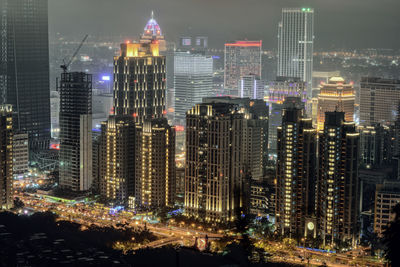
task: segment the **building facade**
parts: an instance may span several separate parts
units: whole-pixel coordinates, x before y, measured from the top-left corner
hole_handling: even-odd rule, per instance
[[[224,83],[224,87],[227,88],[237,90],[239,86],[242,77],[248,75],[254,75],[260,79],[261,77],[261,62],[262,40],[258,41],[238,41],[231,43],[227,43],[225,44]]]
[[[44,149],[48,149],[50,144],[51,127],[50,124],[50,104],[49,71],[48,18],[48,0],[36,0],[32,1],[24,0],[0,0],[1,12],[1,19],[0,30],[1,34],[0,51],[0,104],[9,104],[13,105],[14,119],[13,127],[20,132],[25,132],[29,134],[29,142],[31,150]]]
[[[339,241],[347,241],[354,245],[358,241],[360,228],[359,220],[360,206],[360,184],[358,174],[359,148],[359,135],[353,122],[345,122],[345,112],[327,112],[323,130],[319,132],[319,172],[317,188],[317,219],[319,232],[325,243],[334,244]]]
[[[400,80],[388,79],[369,77],[362,77],[360,85],[360,124],[368,126],[379,123],[380,124],[388,124],[395,121],[399,103],[400,103]]]
[[[212,96],[213,88],[213,60],[211,56],[187,52],[175,52],[174,57],[174,90],[175,96],[174,107],[175,117],[174,121],[176,125],[185,125],[186,119],[186,112],[192,108],[196,104],[201,103],[203,98]]]
[[[353,85],[345,83],[345,80],[341,77],[331,77],[328,83],[323,83],[321,86],[320,93],[318,96],[318,105],[317,118],[318,130],[322,130],[324,126],[325,118],[325,113],[330,112],[337,111],[345,113],[345,120],[348,122],[354,121],[355,93]]]
[[[12,105],[1,105],[0,108],[0,210],[13,208],[13,126],[13,122]]]
[[[311,218],[315,216],[315,198],[316,172],[316,148],[317,132],[312,126],[312,119],[306,119],[304,115],[304,111],[294,102],[287,105],[283,110],[282,119],[282,123],[278,130],[276,179],[277,179],[276,187],[275,208],[276,225],[277,229],[282,235],[289,236],[293,238],[302,238],[305,232],[306,218]]]
[[[314,9],[310,8],[284,8],[282,11],[282,18],[278,28],[278,65],[277,76],[288,77],[295,77],[299,78],[306,83],[307,89],[307,96],[311,99],[312,83],[313,59],[314,27]]]
[[[92,185],[92,75],[81,72],[63,72],[61,76],[59,92],[60,92],[60,179],[60,188],[76,191],[86,191],[90,189]]]
[[[384,230],[394,218],[394,214],[392,212],[393,207],[400,203],[400,181],[384,181],[384,183],[376,186],[375,198],[374,221],[374,232],[378,234],[378,236],[382,236]]]
[[[184,206],[186,215],[207,221],[218,222],[227,222],[235,220],[236,212],[243,207],[242,198],[244,173],[243,172],[243,135],[245,124],[244,115],[235,110],[236,106],[232,104],[224,103],[203,103],[195,105],[187,114],[186,135],[186,155],[185,187]]]
[[[135,146],[135,206],[138,208],[162,208],[166,206],[173,207],[175,198],[176,186],[175,148],[175,128],[168,125],[167,118],[145,121],[143,125],[136,126]]]
[[[297,97],[301,99],[301,101],[305,103],[307,100],[307,90],[306,83],[299,78],[281,77],[277,77],[276,80],[269,83],[267,99],[268,103],[275,103],[282,104],[287,97]]]
[[[159,54],[159,45],[155,39],[150,43],[127,43],[121,44],[121,52],[120,56],[114,58],[114,115],[129,115],[135,117],[135,122],[142,123],[145,119],[162,118],[166,113],[165,105],[166,101],[166,57]]]
[[[28,172],[29,154],[28,134],[26,133],[14,133],[13,138],[13,167],[14,175],[21,175]]]
[[[240,79],[240,83],[237,96],[242,98],[259,99],[263,100],[264,98],[264,89],[266,82],[262,80],[255,75],[245,75]]]

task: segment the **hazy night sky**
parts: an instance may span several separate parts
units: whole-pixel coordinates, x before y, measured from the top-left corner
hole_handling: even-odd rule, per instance
[[[49,0],[49,12],[50,34],[58,32],[80,38],[84,33],[93,34],[106,34],[130,36],[136,36],[142,32],[152,10],[155,12],[155,17],[168,40],[173,41],[182,34],[187,34],[191,28],[194,34],[205,35],[209,37],[210,46],[222,48],[224,41],[246,38],[250,40],[263,39],[263,46],[267,49],[274,49],[277,45],[277,25],[280,20],[282,7],[313,7],[315,11],[315,49],[344,48],[400,48],[400,0],[229,0]]]

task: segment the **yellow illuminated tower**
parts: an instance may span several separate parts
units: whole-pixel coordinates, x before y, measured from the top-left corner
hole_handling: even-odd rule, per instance
[[[345,80],[341,77],[333,77],[329,79],[328,83],[323,83],[321,86],[320,93],[318,96],[318,103],[317,118],[318,130],[322,130],[324,126],[326,112],[334,112],[332,111],[344,112],[346,121],[349,122],[354,120],[355,91],[352,84],[345,83]]]
[[[159,45],[157,40],[152,40],[148,43],[125,43],[121,44],[121,55],[114,58],[114,109],[115,115],[132,115],[137,123],[143,123],[144,119],[160,118],[166,114],[165,106],[166,96],[166,57],[159,54]]]

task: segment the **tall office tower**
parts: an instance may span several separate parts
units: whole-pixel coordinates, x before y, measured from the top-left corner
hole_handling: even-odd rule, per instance
[[[240,79],[240,83],[237,96],[243,98],[259,99],[263,100],[264,98],[264,88],[266,84],[265,80],[261,80],[255,75],[245,75]]]
[[[234,220],[236,211],[242,207],[243,177],[244,179],[243,168],[243,134],[245,127],[245,122],[244,115],[240,113],[236,110],[237,106],[232,104],[224,103],[204,103],[197,104],[187,113],[186,134],[186,161],[184,206],[186,215],[191,216],[208,221],[221,222],[226,222]]]
[[[306,230],[306,219],[311,219],[315,217],[315,196],[316,174],[316,138],[317,134],[316,129],[312,128],[312,120],[304,117],[304,109],[300,108],[296,101],[294,101],[287,104],[283,110],[281,127],[278,127],[278,132],[276,186],[276,202],[275,206],[276,226],[279,232],[283,235],[294,237],[303,237]]]
[[[13,204],[13,140],[13,134],[12,105],[0,105],[0,210],[12,208]]]
[[[322,130],[324,128],[325,116],[325,112],[331,112],[335,111],[344,112],[345,116],[345,119],[347,122],[354,121],[355,92],[352,84],[346,84],[342,77],[330,77],[329,82],[321,85],[320,93],[318,96],[318,114],[317,118],[318,130]]]
[[[314,9],[310,8],[284,8],[282,11],[282,18],[278,28],[278,65],[277,76],[290,77],[295,77],[299,78],[306,83],[307,89],[307,96],[311,99],[312,87],[313,55],[314,29]]]
[[[301,101],[305,103],[307,100],[307,90],[306,83],[302,81],[298,78],[282,77],[277,77],[275,81],[272,81],[269,85],[268,94],[267,99],[268,103],[283,103],[287,97],[297,97],[301,99]]]
[[[154,13],[152,10],[151,14],[151,18],[147,23],[145,26],[143,34],[140,37],[140,43],[143,44],[149,44],[155,41],[159,44],[159,51],[162,53],[166,51],[167,50],[167,46],[164,35],[162,34],[162,30],[157,22],[154,18]]]
[[[29,142],[31,150],[44,149],[49,149],[51,131],[50,118],[49,62],[48,33],[48,14],[47,0],[0,0],[1,23],[0,28],[1,35],[0,50],[0,104],[12,104],[15,115],[13,125],[15,129],[21,132],[25,132],[29,134]]]
[[[225,43],[225,61],[224,66],[225,70],[224,75],[224,87],[228,89],[237,90],[239,86],[239,82],[242,77],[248,75],[255,75],[257,78],[261,78],[261,62],[262,40],[258,41],[238,41],[231,43]]]
[[[136,127],[135,148],[135,206],[139,208],[162,208],[166,206],[173,207],[174,203],[176,189],[175,164],[175,128],[168,125],[167,119],[163,118],[146,121],[143,124]]]
[[[345,112],[327,112],[323,130],[319,132],[319,172],[317,188],[317,215],[318,227],[321,235],[326,243],[335,244],[338,240],[345,241],[351,241],[353,245],[358,240],[359,232],[360,185],[358,174],[359,146],[359,135],[353,122],[345,122]]]
[[[14,133],[13,136],[13,167],[14,175],[22,175],[28,172],[29,165],[29,153],[28,134],[26,133]]]
[[[240,112],[244,114],[246,121],[246,127],[244,144],[245,162],[245,170],[246,174],[250,175],[253,180],[261,181],[265,174],[268,163],[268,148],[269,106],[263,100],[246,98],[237,98],[226,96],[224,97],[213,97],[203,98],[203,103],[225,103],[234,104],[238,106]]]
[[[360,124],[369,126],[370,125],[378,123],[383,124],[387,124],[396,120],[397,108],[400,102],[400,80],[366,77],[362,77],[360,85]]]
[[[360,133],[360,162],[362,166],[368,169],[375,167],[381,167],[388,164],[392,163],[393,156],[394,136],[394,128],[384,125],[377,124],[372,126],[361,126],[357,128]]]
[[[282,102],[271,103],[271,113],[269,119],[269,127],[268,131],[269,135],[268,140],[269,144],[268,145],[269,153],[274,154],[278,153],[277,152],[277,130],[279,126],[280,128],[282,121],[282,114],[283,110],[285,107],[289,107],[293,105],[292,103],[295,102],[299,109],[304,109],[305,106],[303,101],[298,97],[287,96],[282,104]]]
[[[125,115],[117,116],[111,115],[107,121],[103,122],[101,126],[102,132],[100,140],[100,194],[105,200],[113,202],[115,204],[122,204],[134,209],[135,179],[135,122],[133,116]]]
[[[400,181],[384,181],[384,183],[376,186],[375,198],[374,221],[374,232],[378,234],[381,237],[384,230],[394,218],[394,214],[392,212],[393,207],[400,203]]]
[[[158,41],[154,40],[150,43],[139,44],[137,43],[127,43],[121,44],[121,52],[120,56],[114,58],[114,109],[115,115],[129,115],[135,117],[135,122],[142,123],[145,119],[162,118],[166,112],[165,108],[166,94],[166,57],[159,55]]]
[[[61,188],[76,191],[86,191],[90,189],[92,185],[92,75],[81,72],[65,72],[61,74],[59,90],[60,94],[60,110],[59,114],[60,132],[60,179],[59,184]]]
[[[213,60],[211,56],[207,56],[195,53],[183,52],[176,52],[174,60],[174,80],[175,102],[175,125],[185,125],[186,121],[186,112],[191,109],[194,105],[202,102],[202,98],[212,96],[213,82]]]

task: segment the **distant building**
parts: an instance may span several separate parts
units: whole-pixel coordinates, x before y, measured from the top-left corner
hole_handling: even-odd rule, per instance
[[[388,225],[394,218],[394,214],[392,212],[393,207],[400,203],[400,181],[385,181],[384,183],[376,186],[375,204],[374,219],[374,232],[381,236],[384,230]]]
[[[0,0],[1,12],[1,19],[0,30],[1,34],[0,51],[0,104],[9,104],[13,105],[14,119],[13,127],[18,131],[28,133],[30,149],[35,150],[48,150],[50,143],[51,132],[50,115],[49,62],[48,17],[48,0],[37,0],[33,1],[19,0]]]
[[[344,112],[345,116],[345,120],[348,122],[354,121],[355,92],[352,84],[347,84],[342,77],[330,77],[329,82],[321,85],[320,93],[318,96],[318,116],[317,118],[318,130],[322,130],[324,126],[326,112],[334,112],[332,111]]]
[[[86,191],[91,189],[92,183],[92,75],[81,72],[63,72],[61,76],[59,92],[60,92],[60,110],[59,114],[60,134],[60,188],[67,189],[73,191]]]
[[[239,86],[239,82],[244,76],[249,75],[254,75],[261,80],[261,59],[262,41],[238,41],[231,43],[225,43],[225,63],[224,86],[225,88],[237,90]]]
[[[278,65],[277,76],[290,77],[295,77],[299,78],[306,83],[307,91],[307,96],[311,99],[312,82],[313,60],[314,23],[314,8],[282,8],[282,18],[278,30]]]
[[[208,37],[204,36],[198,36],[194,37],[190,36],[183,36],[179,38],[178,50],[181,51],[190,51],[201,52],[205,52],[208,47]]]
[[[264,99],[264,88],[266,83],[264,80],[260,80],[256,75],[245,75],[240,79],[240,83],[237,96],[242,98],[259,99]]]
[[[353,245],[358,241],[360,229],[359,217],[360,211],[360,183],[358,173],[359,151],[359,135],[353,122],[345,122],[345,112],[327,112],[323,130],[319,132],[319,172],[317,188],[317,219],[319,232],[325,242],[329,244],[334,244],[337,240],[348,241]]]
[[[133,116],[125,115],[117,116],[111,115],[107,121],[103,122],[101,127],[100,152],[100,195],[106,200],[115,204],[119,204],[134,208],[135,200],[135,141],[135,124]]]
[[[315,191],[317,170],[316,157],[317,148],[316,150],[317,131],[313,128],[311,119],[306,119],[304,115],[304,110],[295,101],[291,102],[288,98],[282,114],[282,123],[278,130],[278,135],[276,177],[277,182],[276,184],[275,213],[276,219],[275,224],[279,232],[283,235],[293,237],[299,237],[304,236],[306,225],[306,218],[311,218],[315,216]]]
[[[29,153],[28,134],[26,133],[15,133],[13,136],[13,169],[14,175],[21,175],[27,173],[28,171],[29,165],[28,167],[29,159]]]
[[[135,206],[139,208],[162,208],[166,206],[173,207],[175,198],[176,186],[175,148],[175,128],[168,125],[167,119],[155,119],[148,121],[144,121],[143,125],[136,126],[135,147]]]
[[[159,54],[159,45],[155,39],[149,43],[127,43],[121,44],[121,55],[114,58],[114,115],[129,115],[134,117],[135,122],[142,123],[145,119],[162,118],[166,113],[165,107],[166,97],[166,57]]]
[[[9,209],[13,207],[13,153],[13,122],[12,118],[13,114],[11,105],[0,105],[0,210]]]
[[[267,99],[268,103],[275,103],[282,104],[287,97],[297,97],[301,99],[301,101],[305,103],[307,100],[307,90],[306,83],[302,81],[298,78],[282,77],[277,77],[275,81],[270,82],[269,87]]]
[[[175,52],[174,57],[174,94],[175,92],[174,110],[175,114],[174,121],[176,125],[185,125],[186,121],[186,112],[191,109],[194,105],[202,102],[202,98],[212,96],[213,88],[213,60],[211,56],[206,56],[201,54],[186,52]]]
[[[59,92],[57,91],[51,91],[50,94],[50,98],[51,122],[51,137],[54,138],[59,138],[59,130],[60,132],[59,123],[59,117],[60,101]]]
[[[243,171],[243,163],[244,159],[243,150],[243,131],[246,127],[245,123],[244,114],[238,113],[236,105],[227,103],[203,103],[195,105],[187,114],[186,133],[186,162],[184,207],[186,215],[207,221],[218,222],[226,222],[233,221],[238,210],[242,208],[242,198],[244,174]]]
[[[380,123],[381,124],[387,124],[395,121],[396,119],[398,109],[397,108],[400,102],[400,80],[389,79],[369,77],[362,77],[360,85],[360,124],[368,126],[374,124]]]

